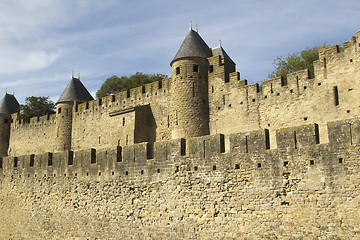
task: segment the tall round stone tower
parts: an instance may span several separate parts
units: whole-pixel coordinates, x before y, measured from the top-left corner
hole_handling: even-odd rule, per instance
[[[78,78],[75,78],[72,76],[71,80],[66,87],[56,104],[57,109],[56,114],[56,127],[57,135],[55,147],[55,151],[64,151],[71,150],[72,123],[72,117],[74,104],[81,103],[93,100],[93,98],[85,87]]]
[[[198,33],[190,28],[190,29],[181,46],[171,63],[172,71],[171,98],[172,135],[172,138],[182,138],[200,136],[209,134],[209,117],[208,94],[208,62],[207,58],[212,56],[211,50],[199,35]]]
[[[19,104],[14,95],[8,94],[6,93],[5,95],[0,102],[0,157],[3,157],[8,155],[8,151],[10,135],[11,114],[19,111]]]

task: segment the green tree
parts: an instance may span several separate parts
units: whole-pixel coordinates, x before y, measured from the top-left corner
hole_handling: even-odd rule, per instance
[[[280,77],[281,75],[285,80],[287,74],[301,70],[305,69],[309,69],[310,74],[310,78],[314,78],[314,69],[313,62],[319,59],[319,52],[318,54],[319,49],[329,46],[325,43],[321,46],[315,46],[311,48],[307,48],[301,52],[297,52],[289,54],[285,57],[280,56],[275,59],[273,63],[275,70],[269,74],[268,73],[268,78]]]
[[[157,81],[167,78],[167,75],[159,74],[146,74],[139,72],[129,76],[123,76],[119,77],[115,75],[111,76],[112,77],[107,78],[100,88],[96,93],[96,97],[99,98],[112,94],[123,91]]]
[[[39,96],[41,97],[30,96],[32,97],[27,97],[25,101],[25,105],[21,104],[20,107],[20,111],[19,118],[22,119],[30,119],[31,117],[38,116],[46,115],[55,113],[55,104],[47,97]]]

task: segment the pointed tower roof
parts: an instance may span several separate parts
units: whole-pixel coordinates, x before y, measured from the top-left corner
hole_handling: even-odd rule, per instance
[[[11,114],[19,111],[19,104],[17,100],[14,95],[13,95],[6,93],[4,97],[1,99],[0,104],[0,113],[3,114]]]
[[[171,66],[173,62],[182,58],[191,57],[198,57],[207,58],[212,56],[212,54],[211,50],[208,46],[196,31],[190,29],[181,46],[174,58],[170,64]]]
[[[210,50],[212,50],[212,54],[213,56],[220,55],[222,59],[224,59],[228,60],[233,63],[235,64],[225,51],[222,47],[220,43],[219,46],[214,47]]]
[[[82,103],[80,102],[85,102],[93,100],[93,98],[86,88],[85,87],[81,82],[80,80],[72,76],[71,80],[66,87],[56,104],[61,103],[68,102],[72,102],[76,101]]]

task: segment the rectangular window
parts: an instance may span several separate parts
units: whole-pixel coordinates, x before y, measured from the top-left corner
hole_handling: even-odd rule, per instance
[[[194,65],[193,68],[193,72],[198,72],[199,70],[198,65]]]
[[[68,165],[73,165],[73,151],[69,151],[68,154]]]
[[[13,160],[14,164],[14,168],[18,167],[18,158],[16,157],[15,156]]]
[[[122,148],[119,146],[117,146],[117,162],[122,162]]]
[[[335,85],[333,89],[334,93],[334,100],[335,106],[338,106],[339,104],[338,87],[336,86]]]
[[[209,72],[212,73],[213,71],[213,65],[210,65],[209,68]]]
[[[91,163],[96,163],[96,149],[93,149],[92,147],[91,152]]]
[[[48,155],[48,166],[52,166],[53,164],[53,153],[49,152]]]
[[[177,67],[176,69],[176,73],[177,75],[180,74],[180,67]]]
[[[30,167],[33,167],[34,166],[34,162],[35,156],[36,155],[32,154],[30,156]]]
[[[112,95],[112,102],[115,102],[116,98],[115,95]]]
[[[62,113],[61,112],[61,108],[58,108],[58,114]]]
[[[3,161],[2,157],[1,159],[0,157],[0,169],[2,169]]]
[[[130,98],[130,90],[127,90],[127,98]]]
[[[146,91],[145,86],[142,86],[142,93],[146,93],[144,92]]]

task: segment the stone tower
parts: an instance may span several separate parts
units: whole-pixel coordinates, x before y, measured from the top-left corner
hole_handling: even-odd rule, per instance
[[[10,134],[11,114],[19,111],[19,104],[14,95],[8,94],[6,93],[5,95],[0,102],[0,157],[3,157],[8,155],[7,153],[8,151]]]
[[[66,87],[56,104],[57,109],[56,114],[56,125],[57,137],[56,142],[55,151],[62,151],[71,150],[72,121],[72,116],[74,104],[82,103],[93,100],[93,98],[85,87],[78,78],[72,76],[71,80]]]
[[[172,138],[183,138],[201,136],[209,134],[209,116],[208,93],[208,62],[207,58],[212,56],[211,50],[197,32],[190,28],[190,29],[181,46],[171,63],[172,71],[171,102],[172,130]]]

